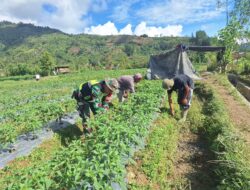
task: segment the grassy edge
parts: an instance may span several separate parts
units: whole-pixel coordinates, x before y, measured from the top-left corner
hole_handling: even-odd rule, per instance
[[[210,161],[213,165],[211,168],[213,171],[215,183],[217,184],[216,189],[224,190],[225,189],[232,189],[245,190],[250,189],[250,153],[245,144],[235,131],[233,126],[229,121],[229,117],[221,100],[211,87],[198,83],[196,91],[197,97],[200,101],[194,101],[189,113],[189,119],[188,124],[191,131],[196,133],[198,132],[205,137],[209,145],[209,149],[214,155],[214,159]],[[136,163],[127,166],[128,174],[129,189],[182,189],[187,181],[184,179],[171,179],[171,175],[173,175],[173,160],[175,155],[180,127],[177,127],[176,122],[173,118],[169,118],[166,113],[162,113],[154,124],[149,135],[146,148],[142,151],[137,153],[136,158]],[[171,134],[170,129],[175,129]]]
[[[225,108],[221,100],[214,90],[210,87],[200,83],[198,83],[196,91],[200,99],[204,102],[203,111],[205,117],[203,125],[203,131],[208,141],[210,146],[210,150],[215,153],[215,160],[210,161],[214,163],[214,168],[215,178],[218,184],[217,189],[234,189],[245,190],[250,189],[250,155],[246,145],[242,140],[237,134],[234,129],[233,125],[230,123],[228,114],[225,110]]]
[[[147,139],[147,144],[144,150],[138,152],[135,157],[136,163],[132,164],[127,167],[129,184],[128,189],[156,189],[160,186],[165,188],[163,189],[170,189],[170,184],[167,176],[171,177],[174,167],[174,157],[177,147],[179,128],[172,123],[177,123],[175,119],[169,117],[167,113],[163,113],[155,120],[152,127],[149,135]],[[144,175],[145,179],[141,181],[137,179],[133,179],[134,172],[137,175]]]

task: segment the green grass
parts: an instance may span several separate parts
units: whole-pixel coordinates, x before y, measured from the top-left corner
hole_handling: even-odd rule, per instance
[[[28,156],[18,158],[13,161],[7,166],[4,169],[0,170],[0,183],[1,189],[7,189],[8,185],[8,184],[5,182],[10,180],[17,172],[17,171],[20,172],[25,173],[28,167],[38,167],[46,164],[48,160],[50,160],[53,154],[60,149],[61,146],[60,139],[55,137],[51,139],[44,142],[37,148]]]
[[[215,91],[208,87],[204,86],[204,84],[197,84],[196,92],[198,96],[204,103],[203,109],[203,113],[205,116],[204,122],[202,128],[205,136],[210,146],[210,150],[215,153],[214,167],[214,171],[216,180],[218,184],[217,189],[224,190],[224,189],[245,190],[250,189],[250,158],[249,149],[246,144],[244,144],[240,136],[238,136],[234,129],[234,126],[229,122],[229,118],[228,114],[225,110],[224,106],[222,102],[218,96]]]
[[[200,64],[197,63],[193,64],[193,65],[196,71],[200,72],[207,71],[207,64],[206,63],[202,63]]]
[[[174,167],[173,163],[174,159],[175,152],[177,148],[178,135],[179,127],[175,126],[176,121],[172,118],[169,118],[168,114],[164,112],[159,118],[158,117],[154,123],[147,141],[146,149],[137,154],[142,163],[141,168],[136,168],[146,176],[148,183],[144,184],[139,184],[135,181],[129,185],[129,189],[154,189],[154,187],[159,186],[163,189],[170,189],[171,184],[169,182],[168,177],[171,177]]]
[[[64,147],[68,147],[72,141],[80,138],[82,128],[81,127],[81,121],[77,119],[76,124],[77,125],[68,126],[68,127],[56,132],[53,138],[45,141],[38,147],[32,151],[30,155],[20,157],[10,162],[4,169],[0,170],[0,179],[1,189],[3,189],[7,188],[8,184],[5,183],[6,180],[11,180],[12,176],[13,175],[14,175],[18,172],[22,173],[26,173],[27,168],[37,167],[41,167],[47,163],[53,156],[57,152]]]
[[[156,121],[149,136],[147,145],[145,149],[137,153],[136,157],[137,161],[129,166],[129,173],[131,170],[137,175],[142,175],[146,179],[144,183],[140,182],[137,178],[130,180],[129,189],[175,189],[182,190],[191,188],[191,182],[188,178],[182,177],[174,179],[173,177],[174,173],[173,172],[174,168],[173,161],[175,159],[178,140],[180,130],[188,130],[199,135],[205,142],[209,152],[210,152],[210,164],[211,166],[207,172],[213,182],[211,182],[211,187],[220,190],[245,190],[250,189],[250,159],[249,148],[243,143],[242,138],[238,136],[229,120],[228,114],[225,110],[223,103],[218,96],[215,91],[201,83],[196,84],[195,94],[193,99],[191,108],[188,114],[188,119],[185,125],[181,127],[176,124],[177,115],[175,118],[171,118],[164,112]]]

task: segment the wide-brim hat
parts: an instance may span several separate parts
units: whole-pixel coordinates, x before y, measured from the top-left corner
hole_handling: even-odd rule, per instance
[[[162,83],[162,87],[165,89],[170,90],[172,88],[174,84],[174,80],[172,79],[164,79]]]
[[[105,83],[109,89],[113,92],[116,92],[118,90],[119,86],[119,84],[117,80],[113,78],[107,78],[103,81],[105,81]]]

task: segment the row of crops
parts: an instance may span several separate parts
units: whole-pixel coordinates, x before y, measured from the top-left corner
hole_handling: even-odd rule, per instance
[[[142,70],[122,70],[118,71],[89,71],[85,73],[74,74],[62,76],[56,76],[45,78],[38,82],[34,80],[18,81],[0,81],[0,144],[5,144],[14,141],[18,135],[32,131],[40,128],[51,120],[59,117],[69,112],[75,111],[75,101],[71,99],[71,93],[73,89],[78,87],[80,83],[93,79],[102,79],[106,77],[118,77],[125,74],[134,74],[137,72],[145,72]]]
[[[161,87],[160,81],[143,81],[138,86],[137,93],[130,98],[128,102],[114,106],[110,111],[105,114],[96,116],[95,120],[90,120],[89,124],[94,130],[83,142],[79,139],[74,141],[67,147],[62,148],[54,154],[53,158],[43,165],[24,168],[14,172],[11,176],[7,177],[0,181],[4,188],[7,189],[66,189],[108,189],[125,188],[126,184],[125,179],[125,165],[131,158],[134,152],[139,147],[143,146],[143,140],[147,133],[151,123],[155,116],[162,99],[164,93]],[[8,173],[8,167],[3,170]]]
[[[123,104],[115,104],[109,111],[102,115],[97,115],[94,120],[89,120],[89,125],[93,128],[93,132],[84,139],[76,139],[69,142],[66,147],[62,147],[51,155],[48,161],[33,164],[15,169],[7,166],[2,170],[0,170],[0,189],[96,189],[125,189],[127,185],[125,177],[126,170],[125,165],[129,162],[133,162],[132,157],[135,151],[144,146],[144,140],[148,133],[150,125],[155,117],[161,102],[164,93],[161,87],[161,81],[147,81],[145,80],[138,84],[137,92],[129,98],[129,101]],[[11,142],[18,134],[22,134],[25,131],[31,131],[41,127],[50,120],[72,111],[75,109],[75,102],[70,97],[72,90],[78,86],[81,82],[94,78],[99,79],[105,78],[106,76],[117,77],[124,74],[133,74],[137,72],[144,72],[141,70],[129,70],[125,71],[120,71],[90,72],[86,74],[53,77],[39,81],[24,81],[20,82],[6,81],[3,84],[5,88],[0,87],[1,94],[0,111],[2,120],[0,126],[0,131],[1,143]],[[203,84],[196,83],[195,92],[203,109],[198,109],[189,121],[192,125],[196,125],[203,134],[214,157],[212,171],[218,189],[249,189],[249,163],[245,145],[234,132],[225,110],[219,99],[214,92]],[[11,97],[17,87],[21,88],[23,92],[16,91],[17,96]],[[150,165],[148,172],[152,174],[152,168],[157,166]],[[3,115],[11,111],[14,117]],[[29,128],[29,121],[34,126]],[[167,155],[166,160],[170,156],[168,151]],[[20,131],[20,125],[24,129]],[[169,158],[171,162],[173,158]]]

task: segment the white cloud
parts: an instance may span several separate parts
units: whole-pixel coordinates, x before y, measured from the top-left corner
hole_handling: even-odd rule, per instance
[[[73,0],[75,1],[67,0],[55,0],[51,1],[47,0],[1,0],[0,11],[0,20],[6,20],[14,22],[27,22],[35,24],[42,26],[47,26],[59,29],[67,33],[80,33],[83,29],[83,28],[87,26],[89,22],[89,18],[83,19],[91,8],[91,0]],[[52,15],[44,10],[43,7],[44,4],[48,4],[52,5],[56,7],[56,11]],[[101,0],[97,0],[94,2],[98,2]]]
[[[124,27],[124,28],[120,30],[119,34],[133,35],[132,29],[132,25],[130,24],[128,24],[128,25]]]
[[[169,36],[181,36],[182,28],[182,26],[180,25],[169,25],[165,27],[160,27],[148,26],[147,27],[146,22],[141,22],[140,24],[136,26],[134,33],[135,35],[139,35],[146,34],[151,37]]]
[[[5,20],[17,23],[17,22],[32,23],[41,26],[47,26],[61,30],[67,33],[81,33],[85,30],[86,33],[109,34],[134,34],[145,33],[150,36],[159,35],[181,35],[182,30],[182,26],[175,24],[182,23],[192,23],[217,18],[222,10],[215,10],[215,0],[198,0],[191,2],[188,0],[156,0],[152,1],[140,0],[128,0],[124,1],[120,0],[55,0],[1,0],[0,7],[0,21]],[[97,14],[96,18],[104,16],[101,20],[107,17],[113,22],[119,22],[119,24],[138,22],[142,20],[146,22],[146,23],[136,27],[136,31],[132,32],[132,26],[129,24],[118,32],[117,28],[110,22],[108,26],[100,25],[98,29],[97,26],[91,26],[92,20],[92,15],[96,16],[95,13],[99,12],[107,10],[112,14],[110,16],[100,14]],[[46,12],[43,7],[44,4],[48,4],[55,8],[55,11],[50,12]],[[156,26],[164,25],[167,27],[153,27]],[[151,27],[145,25],[148,23]],[[99,31],[100,29],[104,31]]]
[[[193,1],[187,0],[169,0],[161,1],[163,0],[159,1],[152,1],[151,4],[148,4],[138,10],[136,15],[150,24],[154,23],[155,24],[167,24],[184,23],[182,22],[189,23],[193,23],[199,21],[205,21],[209,19],[217,18],[220,14],[222,10],[216,10],[216,4],[214,0],[198,0],[191,2]]]
[[[118,31],[114,24],[115,23],[113,23],[109,21],[103,25],[93,26],[92,26],[89,28],[85,28],[84,33],[90,34],[103,35],[117,35],[118,33]]]
[[[122,34],[135,35],[139,36],[143,34],[146,34],[151,37],[170,36],[181,36],[182,28],[182,26],[180,25],[169,25],[165,27],[160,27],[148,26],[147,27],[146,22],[142,22],[136,26],[134,31],[133,33],[131,28],[132,28],[131,24],[129,24],[118,32],[118,30],[114,24],[114,23],[110,22],[110,21],[103,25],[93,26],[89,27],[91,28],[86,28],[84,31],[84,33],[90,34],[103,35],[115,35]]]

